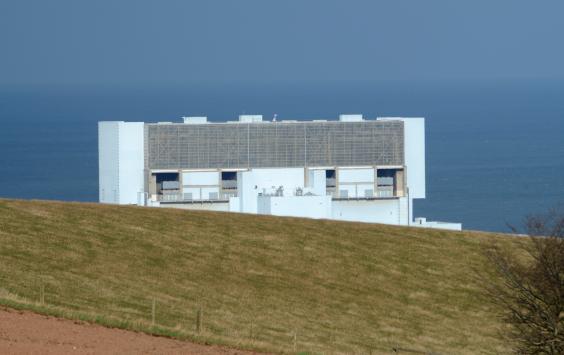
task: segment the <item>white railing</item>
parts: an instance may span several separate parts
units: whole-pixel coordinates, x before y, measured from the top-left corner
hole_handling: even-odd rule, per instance
[[[184,193],[186,194],[178,193],[168,193],[157,195],[157,201],[164,202],[215,202],[213,201],[223,202],[228,201],[230,197],[237,197],[237,192],[231,192],[229,193],[222,193],[218,195],[212,196],[208,195],[206,199],[205,195],[204,198],[194,198],[191,193]]]

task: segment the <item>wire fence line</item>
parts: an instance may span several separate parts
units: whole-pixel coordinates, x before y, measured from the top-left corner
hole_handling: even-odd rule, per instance
[[[192,305],[188,308],[176,305],[172,305],[168,302],[160,302],[158,297],[147,297],[142,300],[145,309],[138,309],[135,317],[125,317],[121,323],[141,325],[144,330],[150,332],[154,330],[170,329],[172,331],[195,336],[218,336],[238,342],[247,341],[252,344],[257,343],[269,344],[276,347],[281,347],[286,351],[301,352],[310,350],[308,345],[312,345],[306,331],[295,327],[283,329],[278,325],[272,327],[261,323],[252,318],[246,323],[237,322],[237,326],[232,328],[219,325],[213,320],[213,312],[206,312],[205,307],[201,304]],[[313,348],[324,348],[330,354],[334,352],[338,354],[344,353],[335,349],[342,348],[357,348],[357,350],[344,352],[354,354],[373,354],[385,352],[412,354],[440,355],[435,352],[418,350],[408,347],[401,346],[385,347],[381,344],[372,346],[368,345],[352,344],[338,339],[347,338],[336,327],[332,327],[326,334],[329,344],[313,344]],[[53,308],[65,312],[65,303],[61,304],[57,291],[59,287],[42,279],[30,284],[36,291],[25,297],[9,292],[13,296],[17,299],[16,303],[39,305],[41,309]],[[96,322],[105,319],[120,319],[116,315],[87,312]],[[285,341],[270,342],[271,336]],[[77,310],[68,309],[72,314],[80,314]],[[178,325],[178,320],[182,320],[182,326]],[[5,294],[0,294],[0,299],[4,298]],[[272,332],[275,327],[278,331]],[[175,318],[171,320],[171,314]],[[77,286],[82,283],[77,282]]]

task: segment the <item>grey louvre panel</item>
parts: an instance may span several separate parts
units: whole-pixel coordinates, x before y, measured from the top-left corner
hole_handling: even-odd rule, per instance
[[[224,180],[223,182],[222,180],[222,185],[223,189],[236,189],[237,187],[237,181],[235,180]]]
[[[378,177],[377,179],[377,183],[379,186],[392,185],[393,185],[394,181],[394,178],[392,177]]]
[[[239,168],[326,166],[397,165],[404,165],[404,136],[403,121],[363,121],[361,122],[317,122],[230,124],[147,124],[146,147],[147,156],[146,163],[148,169]]]
[[[173,189],[179,189],[179,182],[177,181],[163,181],[162,184],[162,189],[170,190]]]

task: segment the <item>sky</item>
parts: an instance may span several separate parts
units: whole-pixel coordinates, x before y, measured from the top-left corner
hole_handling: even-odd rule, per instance
[[[438,0],[341,1],[319,0],[229,0],[95,1],[73,0],[0,0],[0,86],[160,84],[198,85],[204,83],[279,83],[361,81],[365,82],[434,80],[441,81],[535,79],[564,79],[564,0],[474,0],[470,1]]]

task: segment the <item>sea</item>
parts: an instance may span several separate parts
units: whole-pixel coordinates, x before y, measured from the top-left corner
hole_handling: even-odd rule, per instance
[[[540,213],[564,203],[564,82],[548,80],[493,81],[485,82],[348,82],[263,84],[259,83],[233,84],[186,83],[170,85],[58,86],[0,87],[0,198],[37,199],[97,202],[98,191],[97,122],[104,120],[145,121],[181,121],[182,116],[207,116],[212,121],[235,120],[239,114],[263,114],[265,120],[270,120],[276,114],[278,119],[336,119],[340,113],[361,113],[367,118],[398,116],[426,117],[427,199],[414,201],[414,213],[432,220],[461,222],[464,229],[509,232],[509,225],[519,226],[526,215]]]

